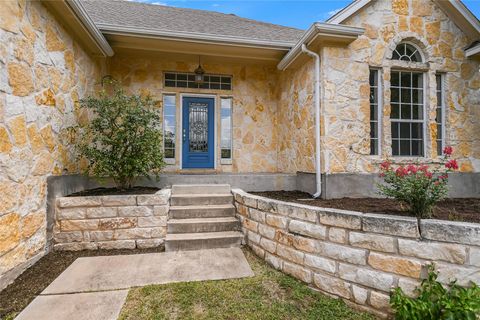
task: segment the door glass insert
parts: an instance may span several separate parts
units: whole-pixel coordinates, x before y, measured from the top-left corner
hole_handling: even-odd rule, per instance
[[[189,152],[208,152],[208,104],[196,102],[191,102],[193,103],[189,103]]]

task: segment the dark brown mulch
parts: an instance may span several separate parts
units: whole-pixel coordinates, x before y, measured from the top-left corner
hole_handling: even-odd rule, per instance
[[[127,195],[148,194],[152,194],[156,193],[160,189],[155,187],[134,187],[129,189],[107,188],[99,188],[81,191],[68,195],[69,197],[90,196],[116,195]]]
[[[254,194],[274,199],[314,206],[349,210],[370,213],[376,213],[407,216],[413,216],[407,211],[409,207],[395,200],[389,199],[363,198],[353,198],[331,199],[327,200],[319,199],[313,199],[310,194],[298,191],[279,191],[277,192],[254,192]],[[450,199],[446,199],[438,203],[434,209],[432,218],[443,220],[471,222],[480,223],[480,199],[476,198],[454,198]]]
[[[20,312],[73,262],[79,257],[98,256],[136,254],[144,253],[161,252],[165,248],[159,247],[154,249],[116,250],[90,250],[71,252],[61,251],[49,253],[43,257],[36,263],[19,276],[15,281],[2,291],[0,291],[0,320],[9,315],[15,314]]]

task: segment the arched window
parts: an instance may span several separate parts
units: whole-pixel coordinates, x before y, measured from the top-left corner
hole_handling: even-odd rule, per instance
[[[409,43],[401,42],[403,43],[398,44],[394,51],[393,52],[392,56],[392,60],[398,60],[414,62],[422,62],[422,56],[418,49],[416,47]]]

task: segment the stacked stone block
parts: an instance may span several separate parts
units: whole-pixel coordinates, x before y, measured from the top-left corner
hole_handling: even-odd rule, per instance
[[[439,280],[446,283],[453,278],[457,278],[460,285],[468,285],[471,280],[480,284],[480,224],[421,219],[419,223],[416,218],[375,214],[366,214],[350,211],[315,207],[273,200],[248,194],[238,189],[234,189],[235,204],[248,244],[256,254],[274,267],[326,293],[343,299],[351,305],[376,314],[381,317],[387,317],[391,311],[389,307],[389,294],[392,288],[399,286],[410,296],[414,295],[414,290],[426,273],[426,265],[434,262],[440,274]]]
[[[75,197],[61,197],[56,199],[56,221],[54,231],[54,250],[115,249],[141,249],[162,246],[166,235],[166,229],[169,206],[170,190],[161,190],[154,194]]]

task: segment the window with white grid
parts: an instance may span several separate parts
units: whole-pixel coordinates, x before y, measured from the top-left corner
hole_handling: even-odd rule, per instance
[[[391,73],[391,114],[392,156],[424,156],[424,129],[425,124],[424,107],[424,74],[420,72],[398,71],[393,70]]]
[[[380,123],[381,115],[380,97],[381,87],[380,74],[379,70],[375,69],[371,69],[369,78],[370,88],[370,155],[380,155],[380,145],[381,127]]]

